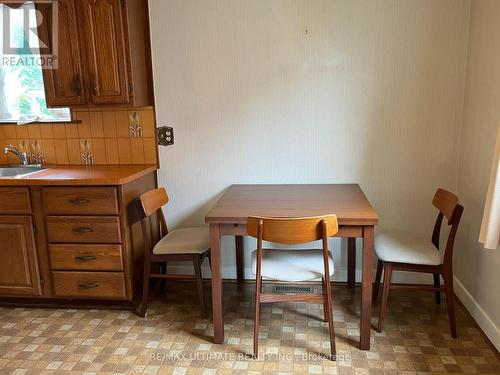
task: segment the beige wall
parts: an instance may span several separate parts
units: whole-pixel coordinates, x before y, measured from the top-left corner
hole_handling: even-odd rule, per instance
[[[498,126],[500,119],[500,31],[498,27],[500,20],[500,2],[496,0],[472,1],[470,17],[469,48],[467,64],[466,88],[463,129],[458,187],[458,192],[465,208],[462,225],[458,234],[455,256],[454,270],[456,279],[455,291],[497,347],[500,348],[500,249],[493,251],[484,249],[478,242],[480,228]]]
[[[462,116],[469,2],[453,0],[398,1],[268,0],[150,0],[157,123],[174,127],[176,145],[160,149],[161,168],[159,182],[169,189],[172,200],[166,211],[173,227],[202,224],[207,211],[226,187],[234,183],[326,183],[359,182],[381,217],[381,227],[413,228],[430,236],[435,215],[431,200],[437,186],[455,189],[457,183],[460,129]],[[234,276],[233,245],[228,237],[223,244],[224,276]],[[345,278],[346,257],[335,241],[336,279]],[[254,245],[247,239],[247,248]]]

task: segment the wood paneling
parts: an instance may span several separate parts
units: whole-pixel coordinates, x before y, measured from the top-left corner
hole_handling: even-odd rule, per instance
[[[54,271],[52,274],[54,285],[54,294],[58,297],[96,298],[107,298],[122,299],[126,297],[124,275],[118,272],[70,272]]]
[[[121,245],[99,244],[52,244],[49,246],[50,256],[50,261],[52,270],[70,270],[103,271],[123,271],[122,249]]]
[[[48,234],[48,240],[52,243],[101,243],[105,244],[112,243],[121,243],[120,223],[118,217],[88,216],[76,217],[78,216],[47,216],[46,223]]]
[[[14,216],[2,215],[0,218],[0,295],[28,295],[33,296],[40,295],[41,291],[33,229],[33,225],[31,216]]]
[[[92,215],[111,215],[118,214],[119,210],[118,205],[116,188],[112,187],[53,187],[43,189],[43,194],[44,210],[46,214]]]

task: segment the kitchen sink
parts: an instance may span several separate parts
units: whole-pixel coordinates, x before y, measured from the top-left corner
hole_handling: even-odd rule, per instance
[[[14,166],[10,167],[1,167],[0,170],[0,177],[14,177],[12,178],[24,177],[28,175],[42,171],[46,169],[45,167],[33,166]]]

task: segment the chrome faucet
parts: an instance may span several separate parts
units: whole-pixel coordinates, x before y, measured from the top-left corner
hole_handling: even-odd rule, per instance
[[[4,154],[6,155],[10,152],[17,156],[19,159],[19,164],[22,165],[29,165],[29,158],[27,153],[26,152],[22,152],[14,146],[10,144],[10,145],[4,148]]]

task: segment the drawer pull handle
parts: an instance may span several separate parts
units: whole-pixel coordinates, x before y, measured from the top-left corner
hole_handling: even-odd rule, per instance
[[[94,231],[92,228],[84,227],[79,227],[77,228],[73,228],[73,231],[79,233],[90,233]]]
[[[89,289],[95,288],[99,286],[99,284],[97,283],[78,283],[77,285],[82,288]]]
[[[75,204],[83,204],[90,203],[90,200],[86,198],[77,198],[69,200],[70,203]]]
[[[75,256],[75,259],[79,261],[86,261],[95,260],[96,258],[95,256],[89,255],[82,255],[80,256]]]

